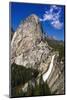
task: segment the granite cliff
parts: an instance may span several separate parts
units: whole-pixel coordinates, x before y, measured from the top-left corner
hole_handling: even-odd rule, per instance
[[[43,40],[43,35],[42,28],[41,24],[40,24],[38,16],[37,16],[34,14],[33,14],[27,18],[22,22],[21,23],[14,34],[12,39],[11,42],[11,64],[14,63],[18,65],[21,65],[25,67],[26,68],[30,68],[37,69],[39,72],[38,78],[42,75],[40,74],[42,74],[46,73],[49,68],[49,66],[51,62],[52,56],[55,55],[55,57],[53,63],[53,67],[51,72],[47,80],[47,83],[50,89],[52,94],[64,94],[64,62],[58,61],[58,57],[59,55],[58,51],[53,51],[53,48],[49,46],[47,41],[44,38]],[[28,84],[27,82],[26,84],[22,86],[22,90],[25,90],[27,88]],[[36,80],[38,81],[38,79]]]
[[[47,43],[45,40],[45,44],[42,40],[42,34],[41,25],[40,25],[38,17],[36,15],[32,15],[30,16],[23,22],[22,23],[14,34],[13,38],[11,42],[11,63],[13,63],[13,62],[19,65],[22,65],[26,67],[31,67],[35,68],[35,65],[37,65],[39,70],[39,67],[41,70],[41,67],[44,67],[45,63],[44,64],[46,57],[47,59],[47,56],[51,51],[52,50],[50,46],[49,47]],[[45,67],[44,69],[46,70],[47,68]]]

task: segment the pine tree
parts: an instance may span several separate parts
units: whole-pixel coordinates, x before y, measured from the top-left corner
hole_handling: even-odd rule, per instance
[[[42,73],[40,78],[39,85],[39,91],[40,95],[44,95],[44,82],[42,77]]]

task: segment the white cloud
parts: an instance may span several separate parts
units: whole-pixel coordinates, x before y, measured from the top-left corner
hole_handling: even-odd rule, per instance
[[[52,20],[53,19],[53,15],[51,13],[49,14],[44,14],[44,15],[43,18],[44,16],[44,21],[48,20]]]
[[[51,24],[54,28],[61,29],[63,25],[63,23],[62,23],[58,20],[54,21],[52,21]]]
[[[43,19],[40,18],[40,21],[50,21],[50,23],[53,27],[57,29],[61,29],[63,25],[62,21],[61,23],[60,20],[61,15],[60,17],[61,9],[62,8],[55,6],[57,5],[52,5],[54,6],[51,6],[49,10],[44,12],[46,13],[43,15]]]

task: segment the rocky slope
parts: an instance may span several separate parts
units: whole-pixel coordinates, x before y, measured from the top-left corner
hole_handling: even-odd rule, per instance
[[[50,75],[47,80],[47,82],[49,86],[52,93],[53,94],[64,94],[64,66],[63,62],[61,63],[62,62],[58,62],[58,56],[59,56],[58,52],[56,52],[52,51],[52,49],[45,40],[43,42],[43,35],[41,27],[42,27],[39,21],[39,18],[35,15],[33,14],[27,18],[26,19],[26,20],[21,23],[16,31],[13,36],[11,43],[11,64],[14,63],[18,64],[16,65],[21,65],[25,67],[26,68],[30,68],[32,67],[34,69],[38,69],[40,72],[38,76],[39,78],[40,76],[40,75],[44,73],[48,70],[49,66],[49,65],[51,61],[52,56],[55,54],[55,58],[53,64],[53,68]],[[26,86],[29,84],[27,83],[26,83],[27,85],[25,85],[24,84],[23,89],[27,88]]]
[[[46,57],[47,59],[47,56],[51,50],[51,49],[48,45],[46,41],[45,40],[45,44],[42,40],[42,33],[41,28],[38,17],[36,15],[32,15],[29,17],[22,23],[14,34],[13,38],[11,42],[11,63],[13,63],[13,62],[19,65],[22,65],[28,68],[29,67],[33,67],[34,69],[37,65],[39,70],[39,67],[41,70],[41,67],[44,67],[45,63],[44,64]],[[47,68],[45,67],[44,69],[46,70]]]
[[[54,61],[54,65],[50,75],[47,80],[47,82],[51,90],[51,93],[54,94],[64,94],[65,92],[64,83],[65,85],[64,80],[64,62],[59,62],[58,59],[58,55],[56,55]]]

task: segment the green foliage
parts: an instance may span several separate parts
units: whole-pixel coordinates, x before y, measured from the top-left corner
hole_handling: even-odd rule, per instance
[[[40,92],[39,89],[40,91],[39,86],[37,83],[34,89],[34,96],[39,96],[40,94]]]
[[[46,81],[45,84],[42,77],[42,74],[39,81],[39,85],[37,84],[36,83],[34,94],[34,96],[42,96],[51,95],[51,93],[48,85]]]
[[[28,89],[27,93],[28,91],[28,94],[27,96],[42,96],[51,95],[51,93],[48,85],[46,81],[45,84],[42,78],[42,74],[39,81],[39,84],[36,83],[35,88],[31,88],[31,90],[29,85]]]
[[[28,88],[27,89],[26,96],[33,96],[34,94],[34,90],[33,86],[28,83]]]
[[[55,40],[51,40],[46,38],[47,43],[48,41],[49,46],[51,46],[52,47],[54,51],[59,51],[59,59],[60,61],[63,57],[64,59],[64,42],[62,41]]]
[[[46,81],[44,84],[44,94],[45,96],[50,95],[51,95],[51,92],[49,87]]]
[[[33,77],[36,78],[39,72],[37,72],[39,71],[31,68],[25,68],[24,66],[16,65],[14,62],[11,66],[11,94],[14,96],[18,96],[19,95],[20,97],[20,94],[24,95],[22,94],[24,93],[18,93],[20,87],[21,89],[21,85],[22,86],[27,82],[33,78]]]
[[[30,80],[31,79],[33,78],[31,77],[35,77],[35,79],[39,72],[37,71],[39,70],[37,70],[30,68],[26,68],[23,66],[17,65],[13,63],[11,66],[11,86],[14,87],[18,85],[23,84]],[[33,76],[32,74],[33,72]]]
[[[12,64],[11,69],[11,77],[12,75],[11,80],[11,93],[12,97],[19,97],[24,96],[22,97],[29,96],[37,96],[50,95],[51,93],[49,88],[46,82],[45,84],[42,78],[42,74],[39,81],[39,84],[37,84],[36,80],[34,80],[35,85],[33,88],[33,85],[28,83],[28,85],[27,92],[23,92],[22,89],[23,84],[27,82],[29,82],[29,80],[35,79],[36,79],[37,76],[39,72],[37,71],[39,70],[35,70],[31,68],[25,68],[25,67],[14,64]],[[32,74],[33,72],[33,76]]]

